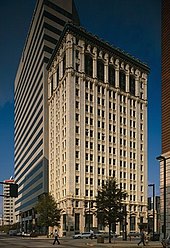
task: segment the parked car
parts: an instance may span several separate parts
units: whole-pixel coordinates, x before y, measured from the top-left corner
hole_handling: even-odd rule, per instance
[[[103,233],[104,232],[95,232],[93,236],[94,238],[101,237]]]
[[[128,233],[129,238],[130,237],[139,237],[140,235],[140,233],[139,232],[131,231]]]
[[[9,230],[9,235],[12,236],[16,236],[17,234],[17,230]]]
[[[94,234],[94,238],[100,237],[109,238],[109,232],[105,232],[99,231],[100,232],[95,232]],[[111,232],[111,238],[114,238],[112,237],[117,238],[119,235],[118,234]]]
[[[105,238],[109,238],[109,232],[101,232],[101,236]],[[111,231],[111,238],[113,238],[113,233]]]
[[[23,231],[22,236],[25,237],[30,237],[30,233],[24,233]]]
[[[73,238],[75,239],[79,239],[82,238],[80,239],[87,238],[91,238],[92,234],[91,232],[85,232],[81,233],[73,235]]]

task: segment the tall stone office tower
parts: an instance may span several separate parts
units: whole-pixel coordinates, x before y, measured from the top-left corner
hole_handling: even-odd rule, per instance
[[[170,5],[170,1],[166,0],[162,0],[162,38],[161,36],[162,43],[162,149],[161,156],[157,158],[160,160],[160,203],[161,209],[160,207],[161,219],[161,229],[165,235],[170,233],[170,201],[170,99],[170,74],[169,70],[170,66],[170,33],[169,29],[170,23],[170,11],[169,13]],[[166,229],[163,227],[166,226]]]
[[[3,197],[3,225],[10,225],[14,224],[14,198],[11,197]],[[5,184],[3,184],[3,195],[7,195],[9,196],[10,192],[10,185],[8,184],[12,183],[16,183],[14,181],[14,179],[12,179],[12,176],[11,178],[4,181]]]
[[[16,222],[22,221],[22,230],[27,231],[32,222],[34,213],[33,208],[38,198],[38,196],[45,192],[48,192],[48,152],[49,148],[48,141],[48,117],[49,119],[47,102],[48,98],[47,93],[47,75],[46,66],[57,43],[64,26],[68,22],[79,24],[79,19],[74,4],[73,0],[61,1],[63,0],[38,0],[35,9],[30,27],[20,61],[15,80],[15,138],[15,180],[19,187],[19,196],[15,202]]]
[[[103,229],[102,223],[94,217],[93,213],[94,209],[92,204],[97,193],[97,189],[101,187],[109,177],[116,177],[118,184],[127,192],[129,196],[126,202],[127,208],[127,231],[139,231],[139,224],[146,223],[147,213],[147,77],[150,69],[144,63],[104,42],[81,28],[68,24],[65,28],[47,67],[49,71],[48,80],[49,122],[49,190],[57,200],[58,206],[62,210],[61,227],[62,234],[70,235],[75,232],[86,231],[96,227],[99,231]],[[123,225],[121,222],[117,227],[117,233],[123,232]]]

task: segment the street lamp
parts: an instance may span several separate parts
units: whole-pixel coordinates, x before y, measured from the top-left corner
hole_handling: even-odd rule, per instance
[[[153,187],[153,241],[154,239],[154,232],[155,218],[155,209],[154,205],[156,204],[154,204],[155,198],[155,184],[150,184],[147,186],[152,187]]]
[[[163,159],[164,163],[164,223],[162,229],[163,234],[164,232],[164,240],[166,237],[166,158],[162,156],[158,156],[156,159],[160,161],[162,161]]]
[[[123,232],[124,230],[123,240],[126,240],[127,242],[127,223],[128,225],[127,220],[127,206],[125,205],[123,206],[124,218],[124,225]]]

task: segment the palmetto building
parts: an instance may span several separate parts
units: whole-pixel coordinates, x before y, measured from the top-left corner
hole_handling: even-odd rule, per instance
[[[49,113],[49,190],[53,195],[57,201],[59,209],[62,209],[61,230],[64,234],[87,230],[92,228],[103,229],[102,223],[93,216],[93,204],[98,188],[102,187],[108,177],[116,177],[118,183],[129,195],[126,201],[128,214],[127,219],[128,224],[127,231],[138,230],[138,224],[146,222],[147,202],[147,77],[150,69],[143,63],[133,57],[101,40],[97,37],[74,25],[67,24],[62,34],[48,65],[48,91]],[[122,229],[122,222],[117,227],[118,234]]]

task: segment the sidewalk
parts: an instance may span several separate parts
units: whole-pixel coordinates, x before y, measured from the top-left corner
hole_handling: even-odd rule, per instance
[[[143,247],[143,245],[142,244],[138,246],[138,242],[139,242],[138,240],[134,241],[119,241],[121,240],[112,241],[112,243],[109,243],[106,239],[104,243],[97,243],[97,241],[93,243],[89,242],[85,243],[87,244],[87,246],[95,247],[116,248],[128,248],[139,247]],[[151,248],[163,248],[163,247],[159,241],[150,241],[147,245],[146,243],[146,248],[148,247]]]
[[[139,247],[143,247],[143,245],[141,243],[138,247],[138,244],[139,240],[125,241],[120,240],[116,239],[117,240],[112,240],[112,243],[109,243],[108,239],[106,239],[105,238],[104,243],[97,243],[97,240],[95,239],[89,240],[91,239],[84,239],[84,242],[82,243],[86,244],[87,247],[100,248],[128,248]],[[150,241],[148,242],[150,243],[146,244],[146,248],[163,248],[163,247],[160,241]],[[40,236],[33,239],[54,239],[52,238],[47,238],[47,236]],[[62,241],[69,239],[73,239],[70,237],[62,237],[61,240],[64,240]]]

